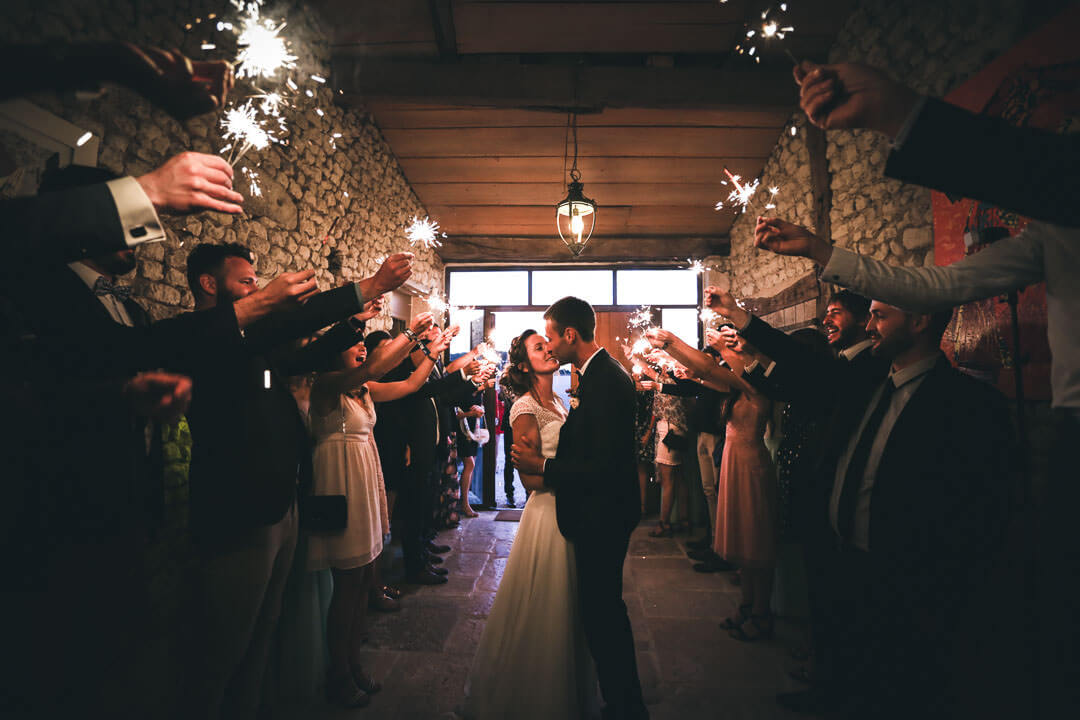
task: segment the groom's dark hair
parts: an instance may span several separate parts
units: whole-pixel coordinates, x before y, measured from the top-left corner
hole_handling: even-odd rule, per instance
[[[567,327],[575,329],[585,342],[593,341],[596,324],[595,312],[588,302],[573,296],[567,296],[553,303],[544,313],[544,319],[553,321],[560,335]]]

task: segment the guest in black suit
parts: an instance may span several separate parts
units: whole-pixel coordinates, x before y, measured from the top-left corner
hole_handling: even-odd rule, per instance
[[[467,402],[477,389],[475,384],[467,379],[464,370],[445,375],[440,362],[436,362],[428,380],[419,392],[397,401],[381,405],[377,412],[384,413],[383,406],[403,420],[409,461],[401,478],[398,505],[399,522],[408,582],[419,584],[440,584],[446,582],[446,571],[432,567],[428,539],[434,523],[436,473],[442,473],[444,459],[448,454],[448,438],[453,429],[452,408],[454,404]],[[386,379],[393,380],[405,377],[415,369],[423,358],[423,350],[418,350]],[[422,341],[438,335],[439,327],[432,327],[422,337]]]
[[[884,171],[888,177],[976,199],[1040,220],[1075,227],[1080,226],[1080,205],[1076,201],[1076,188],[1080,186],[1080,135],[1056,133],[1012,125],[1004,119],[978,115],[936,99],[924,97],[870,67],[852,63],[821,65],[805,62],[795,68],[795,78],[800,87],[800,104],[812,123],[826,129],[868,128],[886,134],[894,143]]]
[[[875,301],[868,326],[875,356],[891,360],[891,369],[884,382],[864,378],[849,385],[834,412],[819,468],[833,483],[826,516],[839,546],[829,579],[828,628],[834,651],[830,692],[856,715],[879,717],[950,716],[944,701],[953,633],[977,574],[997,549],[1005,528],[1012,469],[1012,428],[1005,401],[996,390],[953,369],[938,347],[951,312],[917,316]]]
[[[185,698],[189,717],[250,717],[257,711],[268,649],[279,616],[282,594],[292,561],[297,531],[297,485],[310,477],[310,448],[307,434],[286,379],[309,368],[298,367],[286,343],[361,310],[366,298],[394,289],[410,275],[410,254],[392,255],[373,278],[313,296],[293,312],[272,314],[238,332],[222,336],[195,335],[187,341],[204,349],[187,369],[197,387],[188,416],[193,442],[190,475],[190,526],[200,557],[190,688]],[[237,245],[218,246],[205,244],[197,246],[188,257],[188,280],[196,300],[196,313],[217,314],[232,322],[233,300],[258,296],[255,273],[247,249]],[[385,364],[371,358],[369,372],[375,377],[386,372]]]
[[[635,418],[636,399],[633,381],[623,367],[595,342],[595,314],[589,303],[569,296],[556,302],[545,312],[546,332],[550,349],[563,363],[572,363],[579,378],[569,414],[561,432],[557,456],[546,461],[534,445],[514,443],[512,456],[519,472],[543,476],[545,485],[555,490],[560,533],[574,543],[577,560],[578,595],[586,637],[594,659],[605,704],[604,718],[648,718],[637,670],[632,629],[622,597],[623,566],[632,531],[641,519],[636,467]]]

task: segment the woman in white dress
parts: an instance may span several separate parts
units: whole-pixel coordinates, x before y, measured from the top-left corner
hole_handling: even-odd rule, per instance
[[[347,524],[343,531],[311,534],[307,539],[307,570],[332,569],[333,589],[327,617],[326,635],[330,665],[327,674],[327,696],[333,702],[348,707],[362,707],[381,686],[361,669],[357,659],[366,618],[373,563],[383,550],[383,538],[390,531],[385,490],[378,450],[371,432],[376,420],[374,402],[387,402],[417,391],[425,382],[433,366],[431,360],[426,358],[406,380],[385,383],[367,380],[382,375],[366,363],[367,349],[362,342],[341,353],[340,369],[320,375],[313,384],[310,396],[310,427],[316,443],[313,452],[313,494],[317,496],[345,495],[347,507]],[[400,362],[414,345],[416,333],[432,322],[429,313],[424,313],[416,317],[412,328],[379,349],[379,364],[390,368]],[[449,346],[450,334],[443,334],[429,345],[429,351],[435,356]]]
[[[532,492],[522,513],[518,531],[465,688],[464,716],[469,720],[503,719],[535,720],[587,718],[599,713],[599,697],[594,666],[584,635],[578,609],[574,547],[558,531],[554,493],[544,487],[542,477],[520,474],[523,485]],[[511,408],[510,420],[515,439],[526,436],[541,448],[545,457],[555,457],[566,411],[553,392],[552,379],[560,364],[549,351],[544,337],[529,329],[513,341],[503,382],[519,398]]]

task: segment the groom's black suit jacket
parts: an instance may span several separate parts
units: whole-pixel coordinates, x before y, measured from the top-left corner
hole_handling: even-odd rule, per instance
[[[588,365],[578,385],[578,407],[571,409],[561,432],[557,456],[546,461],[544,483],[555,491],[559,529],[570,540],[585,539],[596,533],[630,532],[640,520],[640,505],[636,466],[634,424],[636,400],[633,382],[627,372],[602,348]]]

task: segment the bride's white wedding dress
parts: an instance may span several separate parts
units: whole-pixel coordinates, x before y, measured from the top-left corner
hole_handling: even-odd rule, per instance
[[[555,494],[547,489],[533,492],[526,503],[507,564],[465,686],[464,718],[472,720],[515,718],[539,720],[585,718],[599,714],[599,697],[594,665],[585,640],[578,605],[574,547],[561,535],[557,524]],[[565,410],[557,413],[542,407],[528,394],[512,405],[510,423],[523,413],[535,416],[540,430],[542,455],[548,458],[556,456],[560,431],[566,417]]]

